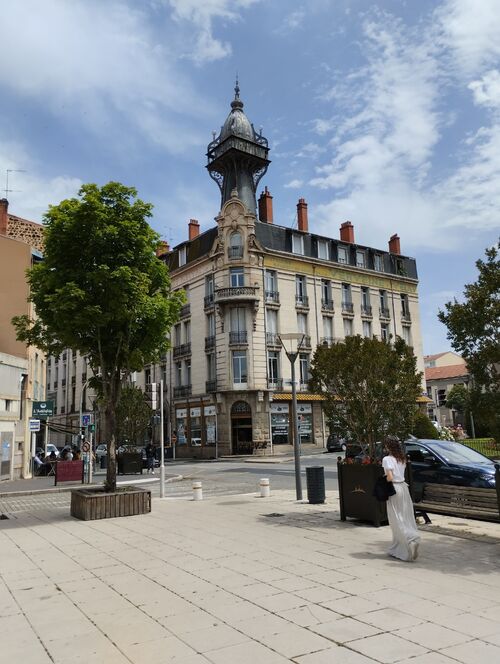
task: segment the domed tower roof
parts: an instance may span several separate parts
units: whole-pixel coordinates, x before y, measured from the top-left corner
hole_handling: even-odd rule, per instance
[[[239,96],[240,91],[238,81],[236,81],[235,91],[235,95],[234,99],[231,103],[231,110],[221,130],[220,138],[221,142],[231,135],[239,136],[248,140],[254,140],[255,134],[253,127],[243,110],[244,105]]]

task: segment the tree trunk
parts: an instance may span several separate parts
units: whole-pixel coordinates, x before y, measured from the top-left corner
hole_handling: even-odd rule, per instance
[[[105,412],[106,432],[108,440],[107,455],[106,489],[108,492],[112,492],[116,491],[116,437],[115,433],[116,421],[116,416],[115,405],[110,402],[105,406]]]

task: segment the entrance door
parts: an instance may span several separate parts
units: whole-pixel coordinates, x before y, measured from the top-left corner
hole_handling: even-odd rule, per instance
[[[249,454],[253,452],[252,437],[252,416],[251,409],[248,403],[241,401],[234,403],[231,409],[232,450],[232,454]]]
[[[0,480],[10,480],[11,463],[13,448],[13,434],[10,432],[0,432]]]

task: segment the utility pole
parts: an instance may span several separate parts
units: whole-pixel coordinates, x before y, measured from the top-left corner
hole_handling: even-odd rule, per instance
[[[160,471],[160,497],[163,498],[165,497],[165,470],[164,461],[165,463],[164,454],[164,382],[162,378],[160,381],[160,444],[161,448]]]

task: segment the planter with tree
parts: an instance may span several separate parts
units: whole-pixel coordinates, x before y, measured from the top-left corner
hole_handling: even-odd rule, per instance
[[[51,207],[45,215],[44,259],[29,271],[30,298],[35,306],[36,318],[17,317],[13,320],[19,340],[39,348],[48,354],[58,356],[66,347],[86,356],[94,376],[89,383],[97,392],[102,425],[102,440],[107,441],[107,474],[102,499],[108,494],[117,495],[116,476],[117,407],[123,386],[130,374],[157,360],[168,348],[168,333],[173,323],[178,319],[184,296],[183,292],[172,293],[167,266],[155,256],[159,239],[148,223],[153,206],[138,199],[136,189],[111,181],[102,187],[92,184],[83,185],[78,196]]]
[[[333,433],[359,444],[363,453],[355,459],[347,457],[345,461],[338,464],[339,495],[342,521],[349,517],[370,521],[378,526],[386,520],[385,503],[378,501],[373,495],[375,483],[383,473],[380,463],[380,443],[388,435],[395,435],[405,441],[411,430],[417,409],[416,400],[422,389],[422,374],[416,371],[416,359],[411,348],[399,337],[391,343],[372,338],[352,336],[329,347],[318,346],[313,359],[310,386],[312,390],[322,393],[325,398],[325,411],[334,429]]]

